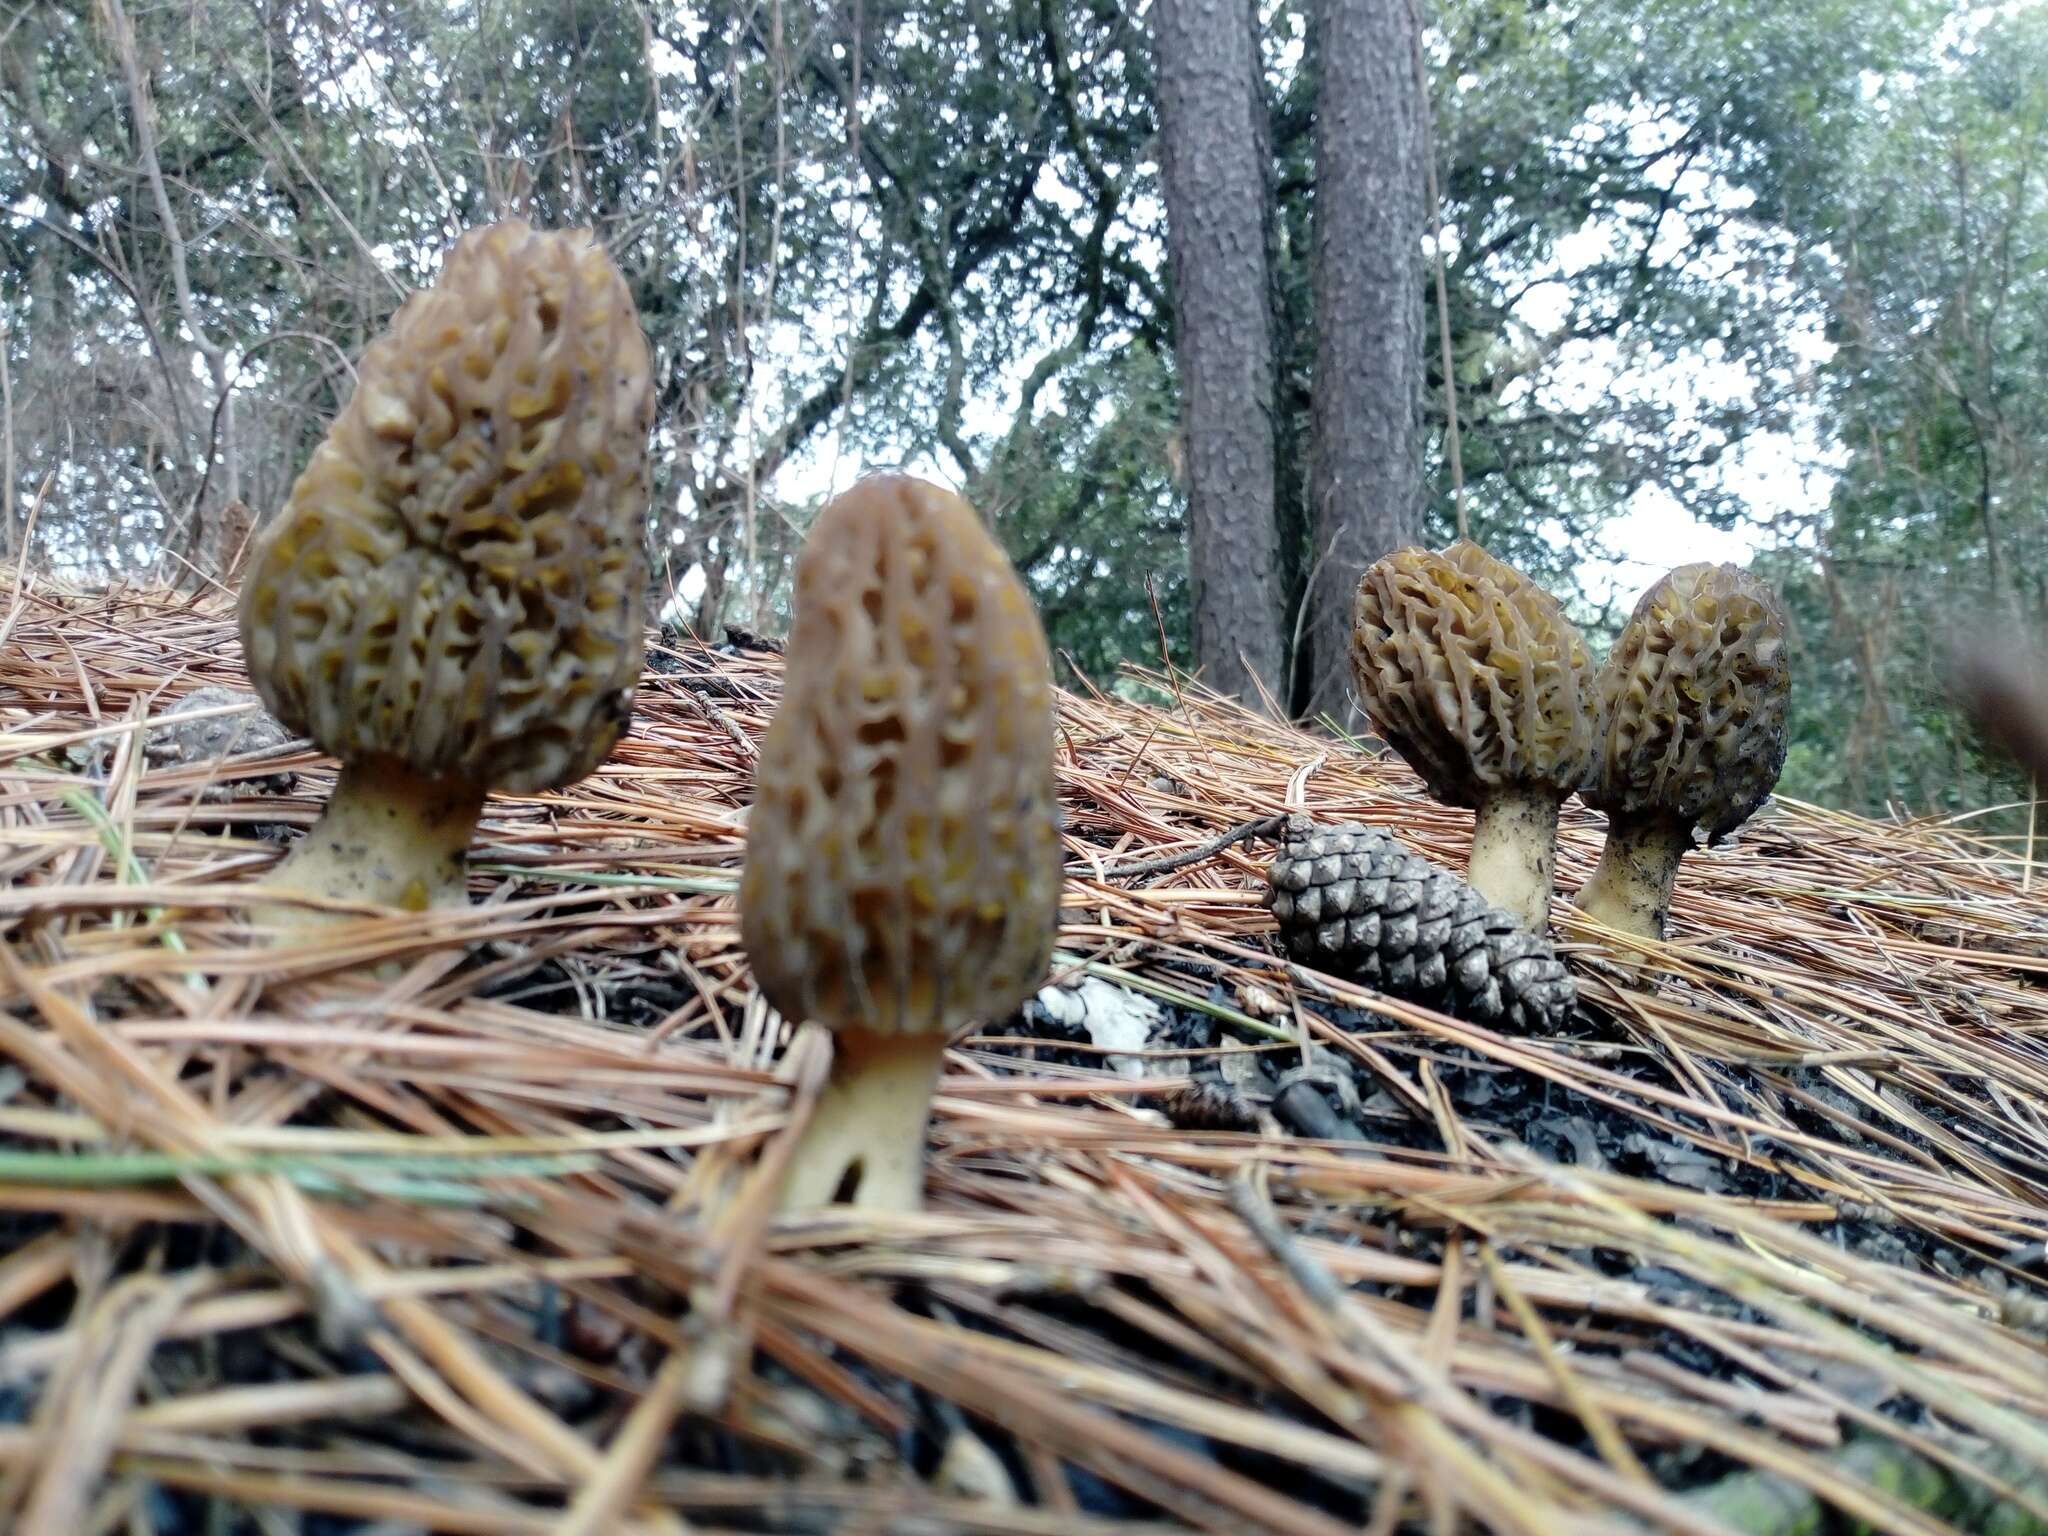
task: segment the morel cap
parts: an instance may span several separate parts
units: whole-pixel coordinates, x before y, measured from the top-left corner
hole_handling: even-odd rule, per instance
[[[563,785],[591,772],[623,733],[642,657],[649,435],[653,412],[649,351],[624,280],[588,231],[540,231],[515,218],[461,236],[432,287],[411,297],[361,359],[356,391],[294,485],[287,507],[259,539],[241,595],[241,632],[253,684],[276,716],[345,762],[371,756],[395,760],[417,775],[523,793]]]
[[[1748,819],[1771,792],[1786,760],[1789,657],[1784,619],[1776,596],[1762,580],[1737,566],[1699,563],[1673,570],[1642,597],[1598,678],[1605,730],[1596,778],[1584,797],[1595,807],[1626,817],[1653,810],[1666,812],[1716,841]]]
[[[828,505],[810,532],[798,561],[783,696],[761,746],[741,897],[744,944],[764,994],[785,1017],[884,1033],[950,1033],[964,1023],[1011,1010],[1039,984],[1050,956],[1062,876],[1055,793],[1050,658],[1042,628],[1021,581],[970,505],[949,491],[907,477],[867,478]]]
[[[1395,551],[1369,567],[1355,596],[1351,654],[1359,697],[1376,730],[1416,769],[1438,800],[1477,810],[1469,880],[1490,901],[1537,930],[1546,920],[1551,893],[1559,803],[1579,787],[1591,765],[1594,739],[1593,667],[1582,637],[1552,596],[1469,540],[1460,540],[1439,553],[1412,547]]]

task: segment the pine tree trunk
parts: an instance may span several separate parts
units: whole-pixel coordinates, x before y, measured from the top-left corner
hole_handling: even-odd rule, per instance
[[[1321,69],[1317,108],[1316,329],[1310,487],[1314,540],[1304,639],[1309,713],[1327,711],[1341,723],[1352,711],[1347,645],[1354,592],[1365,568],[1383,553],[1419,539],[1421,532],[1420,412],[1424,349],[1422,238],[1424,227],[1423,106],[1415,75],[1416,19],[1409,0],[1319,0],[1315,21]]]
[[[1159,0],[1154,9],[1163,172],[1185,446],[1195,662],[1210,686],[1256,705],[1261,686],[1282,702],[1283,646],[1278,539],[1274,506],[1274,370],[1266,234],[1266,109],[1253,6],[1246,0]]]

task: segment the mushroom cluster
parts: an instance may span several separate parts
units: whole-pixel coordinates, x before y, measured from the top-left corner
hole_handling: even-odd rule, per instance
[[[606,756],[625,728],[643,651],[648,454],[653,412],[649,351],[623,278],[588,231],[541,231],[515,219],[466,233],[454,245],[434,286],[411,297],[361,359],[356,390],[294,485],[287,507],[256,541],[240,597],[240,629],[251,680],[270,711],[341,761],[339,780],[321,820],[267,883],[280,892],[418,909],[464,902],[466,853],[487,791],[536,792],[582,778]],[[325,914],[286,906],[271,915],[284,924],[316,921]]]
[[[1021,581],[972,508],[955,494],[913,479],[890,476],[865,479],[830,504],[812,527],[797,561],[782,699],[761,741],[740,897],[743,944],[764,997],[788,1020],[818,1022],[835,1032],[833,1071],[790,1161],[782,1208],[797,1211],[839,1201],[873,1209],[914,1210],[921,1206],[928,1106],[949,1039],[966,1023],[1011,1011],[1038,987],[1050,960],[1063,874],[1055,793],[1050,657],[1042,626]]]
[[[1610,927],[1642,937],[1663,937],[1678,864],[1700,833],[1711,846],[1746,821],[1767,798],[1785,763],[1789,660],[1785,622],[1775,594],[1759,578],[1733,565],[1692,564],[1670,572],[1642,597],[1598,677],[1603,737],[1597,771],[1583,798],[1609,816],[1609,832],[1597,870],[1576,899],[1583,911]]]
[[[1553,884],[1556,830],[1561,802],[1579,788],[1593,760],[1594,668],[1584,641],[1554,597],[1470,541],[1462,540],[1439,552],[1404,547],[1368,569],[1355,596],[1351,653],[1357,692],[1376,730],[1416,769],[1437,799],[1476,811],[1468,881],[1488,902],[1535,928],[1546,922]]]
[[[1673,570],[1644,596],[1603,668],[1595,673],[1581,637],[1554,598],[1471,542],[1462,540],[1439,552],[1404,547],[1368,569],[1355,596],[1352,660],[1359,697],[1376,731],[1416,769],[1437,799],[1476,810],[1469,882],[1489,901],[1538,931],[1545,922],[1552,890],[1558,808],[1574,791],[1610,817],[1610,832],[1599,867],[1576,900],[1598,922],[1642,937],[1662,936],[1677,864],[1698,833],[1715,842],[1749,817],[1767,797],[1785,761],[1788,652],[1783,614],[1768,585],[1739,567],[1698,564]]]

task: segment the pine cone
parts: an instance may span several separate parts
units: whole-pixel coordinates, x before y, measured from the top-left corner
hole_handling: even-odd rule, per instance
[[[1559,1027],[1576,1004],[1576,985],[1546,939],[1530,932],[1506,912],[1490,907],[1475,890],[1380,829],[1357,823],[1322,825],[1300,815],[1289,817],[1280,835],[1280,851],[1268,870],[1267,904],[1275,913],[1287,951],[1298,962],[1364,982],[1394,996],[1478,1023],[1529,1033]]]

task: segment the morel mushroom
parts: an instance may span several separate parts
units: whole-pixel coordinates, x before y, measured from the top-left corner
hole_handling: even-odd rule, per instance
[[[761,742],[740,897],[743,943],[763,995],[785,1018],[823,1023],[837,1036],[831,1077],[793,1156],[782,1208],[796,1212],[841,1200],[870,1209],[919,1209],[929,1104],[949,1038],[965,1023],[1012,1010],[1038,987],[1050,959],[1062,877],[1054,780],[1052,695],[1047,641],[1022,583],[971,507],[946,490],[904,477],[876,477],[857,484],[820,514],[798,558],[782,701]]]
[[[1604,733],[1597,773],[1584,798],[1609,816],[1609,832],[1598,868],[1576,900],[1581,909],[1610,927],[1650,939],[1663,937],[1678,864],[1699,831],[1712,845],[1749,818],[1772,790],[1785,761],[1789,663],[1785,623],[1774,592],[1756,576],[1732,565],[1692,564],[1671,572],[1642,597],[1598,677]]]
[[[1471,1021],[1525,1033],[1552,1029],[1567,1021],[1576,1003],[1576,985],[1548,941],[1383,830],[1358,823],[1319,824],[1298,814],[1287,819],[1268,876],[1266,903],[1275,915],[1287,951],[1295,960]]]
[[[1536,930],[1546,922],[1552,889],[1560,801],[1578,789],[1592,761],[1594,670],[1584,640],[1553,597],[1470,541],[1460,540],[1439,553],[1413,547],[1394,551],[1367,570],[1355,597],[1351,655],[1360,700],[1376,731],[1418,771],[1436,799],[1477,811],[1467,878],[1487,900]]]
[[[409,299],[361,359],[356,390],[294,485],[287,507],[257,541],[240,599],[240,632],[253,685],[273,714],[342,761],[338,783],[320,821],[267,883],[275,891],[418,909],[464,902],[467,849],[488,790],[528,793],[568,784],[592,771],[624,731],[642,658],[649,436],[653,411],[649,352],[623,279],[588,231],[539,231],[516,219],[466,233],[453,246],[435,285]],[[332,915],[287,907],[269,915],[292,927]]]

